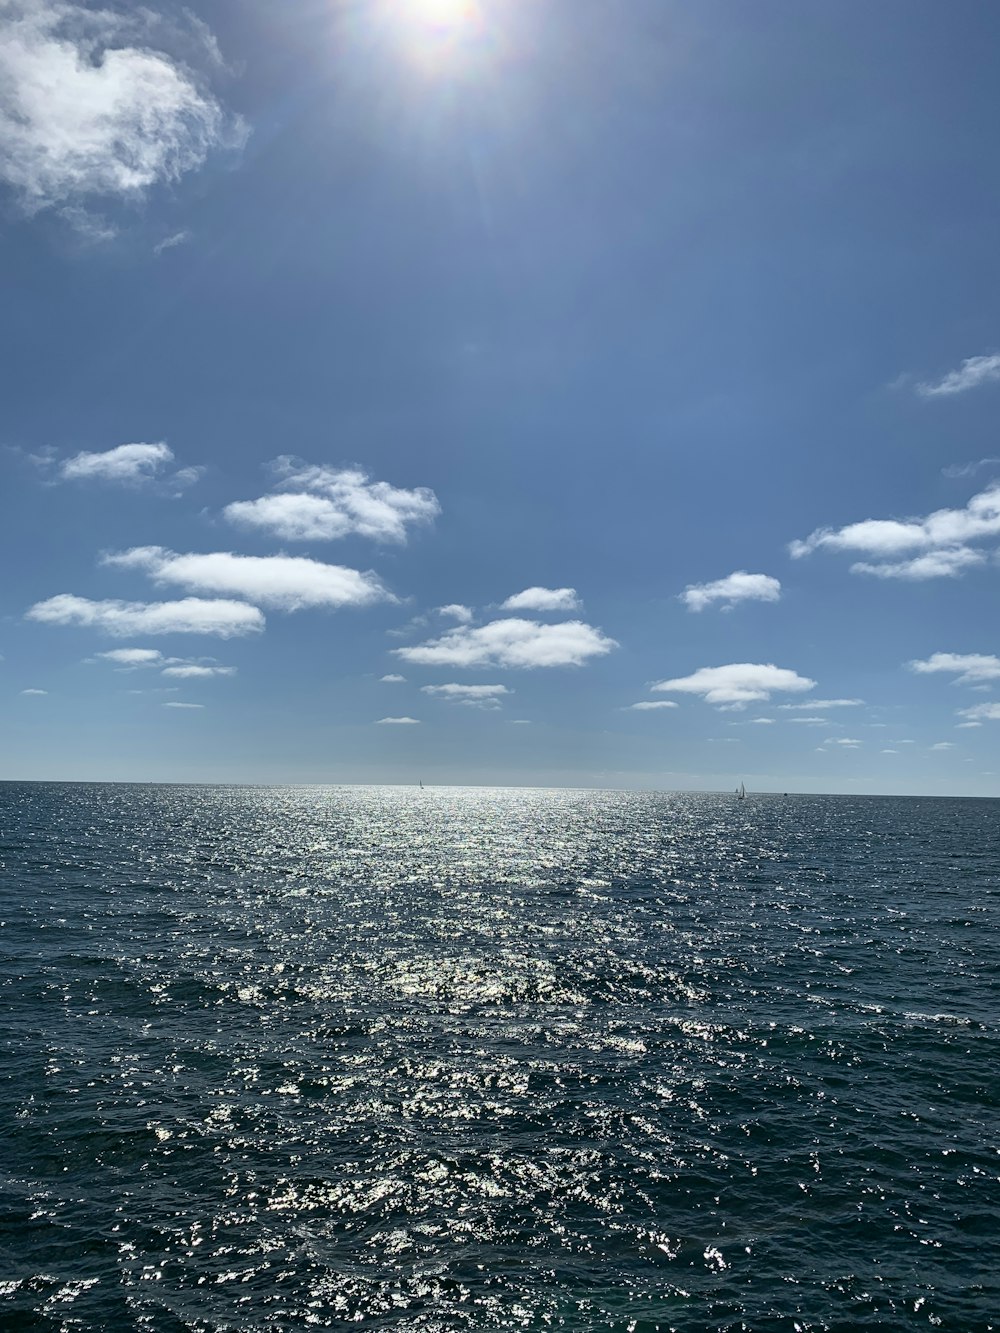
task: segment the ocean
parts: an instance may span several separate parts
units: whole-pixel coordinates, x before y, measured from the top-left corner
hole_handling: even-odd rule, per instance
[[[527,789],[196,786],[0,783],[0,1326],[2,1330],[470,1330],[842,1330],[1000,1330],[1000,802],[991,800],[641,793]]]

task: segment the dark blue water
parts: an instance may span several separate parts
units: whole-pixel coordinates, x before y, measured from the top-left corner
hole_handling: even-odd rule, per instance
[[[470,789],[276,788],[0,784],[0,1210],[0,1325],[5,1330],[560,1329],[625,1331],[943,1329],[964,1333],[1000,1328],[1000,897],[1000,802],[961,800],[679,795]]]

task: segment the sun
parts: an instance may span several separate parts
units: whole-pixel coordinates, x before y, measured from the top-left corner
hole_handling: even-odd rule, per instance
[[[403,6],[408,12],[412,20],[428,28],[445,32],[459,29],[475,21],[477,8],[473,0],[404,0]]]

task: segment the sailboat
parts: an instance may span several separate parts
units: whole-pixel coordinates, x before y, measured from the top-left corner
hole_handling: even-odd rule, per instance
[[[746,798],[746,791],[744,783],[742,782],[735,792],[737,799],[742,800]]]

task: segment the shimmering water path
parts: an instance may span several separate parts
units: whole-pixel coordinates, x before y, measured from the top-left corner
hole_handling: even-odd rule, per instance
[[[548,1329],[707,1330],[1000,1329],[1000,801],[749,797],[472,789],[274,788],[0,784],[0,1328],[14,1330]]]

